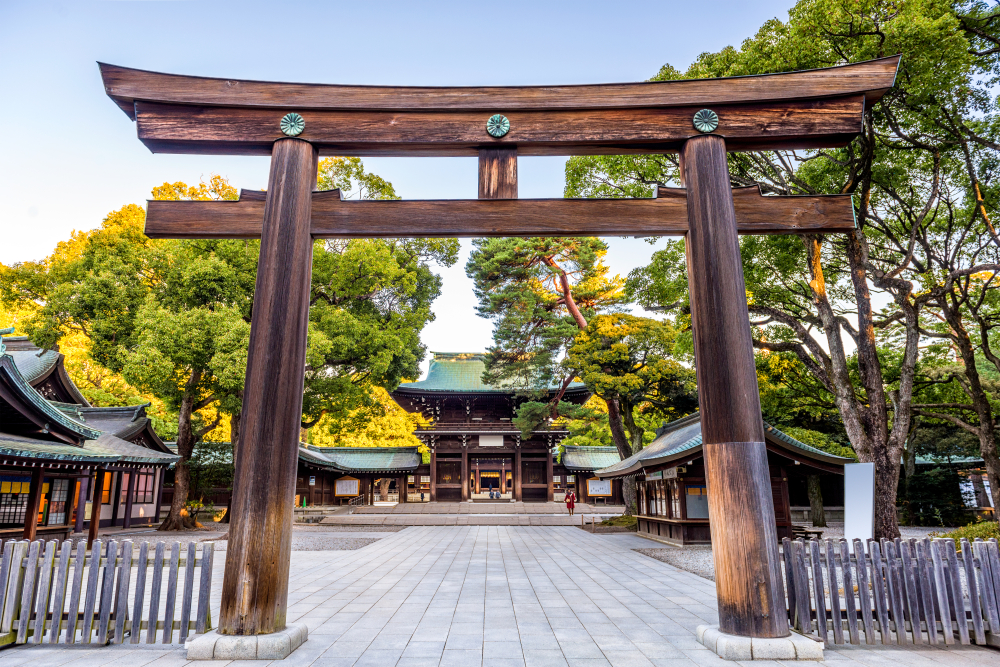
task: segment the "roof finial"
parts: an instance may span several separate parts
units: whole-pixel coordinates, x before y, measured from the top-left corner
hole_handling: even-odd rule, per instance
[[[3,336],[6,335],[12,334],[16,331],[14,327],[7,327],[9,328],[0,329],[0,355],[4,354],[6,349],[5,345],[3,343]]]

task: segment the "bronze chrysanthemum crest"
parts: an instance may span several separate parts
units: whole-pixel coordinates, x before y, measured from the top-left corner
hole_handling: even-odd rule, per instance
[[[719,122],[718,115],[713,111],[709,109],[703,109],[695,113],[693,120],[694,127],[700,132],[705,133],[710,133],[717,129]]]
[[[302,116],[297,113],[291,112],[282,117],[280,124],[280,128],[283,134],[292,137],[297,136],[303,132],[305,126],[305,122]]]
[[[493,138],[500,138],[504,136],[509,132],[510,128],[509,120],[504,116],[500,114],[495,114],[489,118],[486,124],[486,130]]]

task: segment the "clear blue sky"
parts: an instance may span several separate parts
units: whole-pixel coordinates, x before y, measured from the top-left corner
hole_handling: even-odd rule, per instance
[[[95,61],[166,72],[236,78],[309,82],[410,85],[502,85],[636,81],[648,79],[666,62],[683,69],[700,53],[738,44],[771,17],[785,19],[792,0],[689,2],[517,2],[292,2],[150,1],[60,2],[0,0],[0,125],[4,136],[0,157],[0,263],[42,258],[74,229],[93,229],[110,210],[146,200],[152,187],[166,181],[196,182],[218,172],[238,187],[260,189],[267,183],[267,158],[153,155],[136,139],[134,124],[105,96]],[[475,198],[476,159],[369,158],[369,169],[391,180],[403,198]],[[470,283],[463,274],[467,243],[459,264],[445,272],[445,292],[434,306],[438,319],[425,330],[423,338],[431,350],[482,350],[491,340],[489,323],[476,317]],[[563,158],[522,158],[518,166],[521,197],[559,197],[563,186]],[[647,262],[653,247],[637,239],[609,239],[611,270],[623,274]]]

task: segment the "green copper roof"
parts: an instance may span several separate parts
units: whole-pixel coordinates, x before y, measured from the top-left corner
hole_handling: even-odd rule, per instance
[[[42,349],[35,345],[25,336],[7,336],[2,338],[3,344],[6,348],[6,352],[13,360],[19,371],[28,383],[34,386],[54,373],[57,375],[57,383],[61,385],[71,399],[77,404],[89,407],[89,403],[69,377],[63,364],[63,355],[56,350]]]
[[[61,412],[40,395],[25,379],[10,354],[0,355],[0,371],[4,372],[23,399],[36,407],[39,413],[50,421],[58,424],[76,434],[88,439],[95,439],[102,435],[100,431],[84,425],[70,418]]]
[[[9,434],[0,433],[0,456],[73,462],[96,463],[113,463],[119,460],[118,456],[99,447],[95,448],[87,445],[95,441],[87,441],[83,447],[37,440]]]
[[[513,389],[488,385],[482,382],[482,376],[485,369],[485,355],[481,353],[455,353],[433,352],[426,379],[417,382],[401,383],[398,390],[420,392],[440,392],[510,393]],[[569,389],[583,389],[585,385],[579,382],[572,382]]]
[[[52,350],[41,350],[40,354],[32,351],[16,350],[8,350],[7,353],[12,357],[20,372],[29,383],[45,375],[51,368],[57,364],[60,358],[60,353]]]
[[[666,464],[694,455],[700,455],[702,440],[700,413],[697,412],[658,429],[657,438],[638,453],[620,462],[596,471],[596,475],[602,478],[621,477],[636,474],[647,468]],[[765,422],[765,435],[774,443],[793,454],[798,453],[806,458],[828,464],[841,465],[852,463],[853,459],[836,456],[810,446],[795,439]]]
[[[561,463],[570,471],[590,471],[602,469],[620,462],[621,458],[616,447],[580,446],[565,445]]]
[[[413,472],[421,464],[421,456],[417,447],[320,447],[300,447],[299,456],[304,462],[347,472]]]

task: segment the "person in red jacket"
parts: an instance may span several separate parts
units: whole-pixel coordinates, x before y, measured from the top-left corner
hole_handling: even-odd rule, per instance
[[[565,497],[565,501],[568,512],[570,516],[574,516],[574,512],[576,497],[572,490],[567,490]]]

